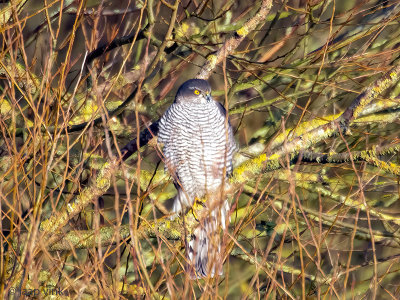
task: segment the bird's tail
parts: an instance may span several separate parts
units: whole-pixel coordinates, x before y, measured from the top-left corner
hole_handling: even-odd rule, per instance
[[[209,276],[213,277],[217,274],[222,275],[223,255],[221,251],[220,228],[225,229],[227,218],[228,220],[229,206],[228,201],[225,200],[223,204],[214,208],[208,216],[204,220],[200,220],[198,227],[194,231],[187,247],[187,252],[189,263],[188,270],[192,278],[201,278]]]

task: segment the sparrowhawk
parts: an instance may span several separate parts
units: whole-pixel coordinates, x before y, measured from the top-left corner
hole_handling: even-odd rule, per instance
[[[228,217],[229,207],[228,202],[221,192],[221,187],[228,184],[226,179],[232,171],[232,157],[237,148],[232,129],[225,109],[222,104],[213,100],[211,96],[211,87],[207,81],[198,79],[191,79],[182,84],[178,90],[174,102],[162,116],[159,125],[158,141],[164,144],[163,152],[165,159],[166,168],[173,177],[178,193],[174,200],[172,209],[175,215],[192,206],[196,198],[201,199],[207,198],[205,207],[208,211],[207,217],[199,223],[187,245],[187,254],[193,270],[198,278],[207,276],[209,272],[213,274],[222,270],[211,258],[215,259],[215,253],[219,253],[219,245],[212,245],[211,238],[218,235],[218,230],[220,226],[224,229]]]

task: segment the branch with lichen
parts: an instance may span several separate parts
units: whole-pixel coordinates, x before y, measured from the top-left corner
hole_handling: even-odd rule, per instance
[[[249,176],[253,176],[263,170],[265,165],[272,163],[276,163],[278,159],[283,158],[287,155],[297,154],[302,150],[307,149],[321,141],[339,133],[347,133],[349,125],[352,125],[355,119],[360,116],[364,108],[390,87],[397,82],[400,70],[400,65],[397,65],[379,79],[367,87],[351,104],[345,111],[332,121],[328,121],[323,119],[314,121],[307,126],[299,126],[295,132],[295,136],[291,137],[291,131],[287,131],[285,134],[281,134],[273,143],[272,149],[273,155],[267,155],[264,153],[259,153],[264,151],[264,147],[256,146],[259,152],[258,156],[244,163],[235,170],[236,175],[241,177],[243,181]]]
[[[49,246],[49,250],[65,250],[73,248],[88,248],[100,244],[104,246],[117,242],[113,238],[116,228],[112,227],[105,227],[100,229],[97,236],[95,230],[77,231],[73,231],[66,234],[57,234],[53,237],[57,242]],[[180,239],[185,233],[185,229],[190,235],[191,229],[198,223],[192,218],[190,219],[192,212],[188,211],[186,223],[186,228],[179,217],[172,221],[165,218],[161,218],[157,220],[149,221],[143,220],[142,224],[138,230],[139,239],[146,237],[154,237],[160,233],[164,238],[173,240]],[[400,145],[389,145],[382,147],[378,147],[373,150],[359,151],[358,152],[335,154],[320,154],[308,152],[302,152],[303,159],[309,162],[330,163],[346,162],[351,160],[376,161],[378,155],[394,154],[400,151]],[[313,184],[310,187],[306,180],[296,180],[299,186],[308,189],[317,191],[323,195],[339,200],[339,202],[351,207],[360,207],[364,212],[367,208],[372,215],[379,217],[384,220],[397,224],[399,224],[399,220],[395,217],[378,211],[371,207],[367,207],[360,201],[333,193],[323,188],[319,188]],[[248,161],[238,168],[234,170],[233,176],[230,181],[234,190],[238,189],[240,185],[249,179],[244,175],[242,170],[247,169],[251,169],[261,171],[261,163],[266,156],[262,156],[262,159],[258,158]],[[51,233],[56,233],[56,228],[61,228],[64,223],[60,224],[66,217],[56,215],[53,219],[45,221],[41,226],[42,231],[47,225],[52,229]],[[129,238],[129,229],[128,225],[119,226],[119,235],[121,239]],[[279,165],[279,160],[270,160],[268,164],[263,166],[264,169],[276,169]],[[103,169],[99,174],[96,182],[107,182],[107,173]],[[380,164],[374,164],[381,167],[384,164],[393,170],[393,165],[380,161]],[[78,204],[70,207],[77,207],[77,212],[71,211],[69,213],[75,215],[80,212]],[[85,189],[82,194],[78,199],[82,199],[82,195],[94,189]],[[295,176],[302,176],[299,172]],[[380,236],[378,231],[375,236]],[[50,222],[57,220],[54,224]],[[158,174],[158,176],[165,177],[165,176]]]
[[[357,151],[341,153],[329,154],[309,152],[310,151],[305,151],[301,153],[301,160],[306,162],[319,163],[341,163],[353,161],[364,161],[369,163],[374,166],[375,166],[384,171],[396,175],[400,175],[400,167],[393,163],[387,163],[379,159],[378,156],[388,155],[395,154],[400,152],[400,144],[391,144],[386,146],[378,147],[373,148],[375,149],[369,150]],[[297,161],[300,158],[298,154],[297,156],[293,158],[293,162]]]
[[[395,215],[388,214],[377,209],[370,205],[374,203],[368,203],[367,207],[364,202],[363,202],[350,196],[345,196],[338,193],[332,191],[322,186],[316,185],[315,183],[311,184],[303,181],[296,181],[297,185],[302,188],[306,190],[318,193],[322,196],[327,197],[335,201],[348,207],[359,209],[364,212],[368,210],[370,214],[379,218],[380,219],[390,223],[400,225],[400,219]],[[330,211],[328,218],[336,218],[336,211]],[[386,232],[386,234],[381,233],[377,233],[377,236],[384,237],[391,233]],[[400,238],[397,234],[396,238]]]
[[[396,83],[399,77],[400,69],[400,65],[397,65],[379,79],[366,88],[352,103],[343,113],[338,120],[343,126],[347,126],[360,116],[364,110],[372,101],[377,99],[381,94],[394,84]]]
[[[259,24],[265,20],[272,6],[272,0],[263,0],[259,9],[255,16],[250,19],[240,28],[235,32],[235,36],[228,39],[218,51],[214,54],[209,56],[206,63],[202,67],[196,77],[200,79],[207,79],[211,74],[212,70],[224,60],[228,56],[234,51],[249,33],[255,29]]]
[[[49,245],[48,250],[52,251],[61,250],[80,249],[96,247],[99,245],[106,246],[119,242],[130,237],[130,232],[129,225],[122,225],[118,227],[101,227],[98,231],[92,230],[77,230],[69,232],[66,234],[59,234],[55,237],[56,243]],[[184,234],[184,229],[182,221],[179,217],[172,221],[166,217],[151,221],[143,220],[143,224],[137,229],[138,239],[149,238],[155,237],[159,235],[170,240],[179,240]],[[115,239],[117,229],[118,231],[120,240]]]
[[[77,215],[87,206],[92,203],[92,201],[103,195],[107,191],[111,184],[112,177],[117,168],[117,161],[114,159],[104,164],[102,168],[100,169],[96,179],[92,184],[82,190],[82,192],[78,195],[74,201],[70,203],[66,203],[65,207],[59,214],[54,214],[48,219],[40,223],[40,230],[47,241],[48,239],[55,240],[56,236],[55,234],[68,224],[69,220]]]
[[[106,246],[118,243],[130,237],[129,225],[123,225],[115,227],[111,226],[103,227],[98,230],[76,230],[65,233],[55,234],[54,238],[57,242],[51,244],[46,248],[50,251],[78,249],[86,249],[99,246]],[[180,240],[191,235],[191,233],[198,224],[197,217],[205,211],[201,205],[196,205],[186,213],[185,220],[182,218],[176,218],[172,220],[164,217],[154,220],[144,220],[137,231],[138,239],[142,239],[159,237],[170,240]],[[321,218],[322,223],[328,226],[334,226],[343,228],[354,229],[352,225],[338,220],[334,212],[327,214],[322,214],[306,207],[301,208],[309,217],[315,221],[319,221]],[[324,194],[324,189],[313,186],[312,189],[316,190],[322,194],[333,198],[337,198],[342,203],[352,207],[360,207],[362,211],[366,209],[360,201],[355,201],[350,198],[334,194],[327,191]],[[379,217],[383,220],[389,221],[398,225],[400,221],[393,216],[381,213],[372,208],[368,208],[371,214]],[[399,234],[374,230],[373,233],[377,240],[383,240],[389,238],[395,238],[400,240]],[[365,228],[358,227],[356,230],[357,236],[364,239],[370,239],[370,231]],[[235,222],[239,219],[246,216],[238,212],[235,219],[230,222]],[[301,182],[299,186],[305,188],[312,188]],[[116,240],[116,231],[118,230],[120,240]],[[282,226],[277,231],[283,231]],[[297,211],[301,214],[301,210]],[[281,201],[288,201],[284,199]]]

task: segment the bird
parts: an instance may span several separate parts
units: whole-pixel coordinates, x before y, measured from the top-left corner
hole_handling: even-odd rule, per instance
[[[220,228],[225,229],[229,216],[229,202],[220,190],[229,186],[228,178],[232,174],[233,166],[233,156],[238,148],[234,137],[234,133],[226,111],[223,105],[212,98],[211,93],[211,87],[208,81],[200,79],[190,79],[183,83],[177,91],[174,101],[161,118],[159,123],[158,142],[163,144],[163,153],[166,170],[170,173],[174,180],[174,184],[177,190],[177,196],[173,199],[172,212],[174,217],[180,216],[193,205],[196,199],[206,199],[204,206],[208,210],[206,216],[194,230],[186,246],[186,250],[192,278],[214,277],[217,273],[222,275],[222,264],[219,257],[220,245],[216,245],[212,239],[218,237]]]

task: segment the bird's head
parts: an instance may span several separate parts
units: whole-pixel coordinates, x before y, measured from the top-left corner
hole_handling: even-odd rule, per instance
[[[209,84],[206,80],[198,79],[190,79],[182,84],[179,88],[176,95],[175,102],[178,103],[207,103],[212,101],[211,92],[211,88]]]

